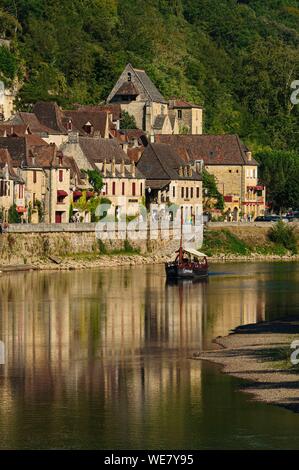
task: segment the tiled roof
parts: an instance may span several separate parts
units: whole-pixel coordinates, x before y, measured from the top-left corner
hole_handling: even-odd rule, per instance
[[[16,181],[23,181],[18,177],[13,168],[12,161],[11,157],[7,149],[0,148],[0,177],[5,177],[5,170],[6,164],[8,169],[8,174],[10,178]]]
[[[66,126],[66,122],[70,119],[72,120],[73,126],[81,135],[85,136],[88,134],[84,128],[84,126],[88,123],[92,124],[93,131],[91,135],[93,135],[96,133],[100,133],[100,136],[104,138],[106,134],[107,122],[108,117],[107,112],[103,111],[93,110],[81,110],[67,111],[63,111],[63,122]]]
[[[79,137],[79,143],[82,150],[86,157],[90,163],[97,163],[105,161],[110,163],[114,158],[116,163],[120,163],[122,160],[129,161],[128,157],[115,139],[95,139],[88,137]]]
[[[113,121],[115,121],[120,120],[121,116],[121,106],[118,104],[109,104],[105,105],[99,105],[95,106],[89,105],[83,105],[78,107],[78,110],[87,111],[98,111],[111,113],[113,117]]]
[[[195,108],[202,109],[202,106],[197,105],[186,101],[181,99],[173,99],[169,101],[169,106],[171,109],[182,108],[188,109]]]
[[[173,147],[165,144],[155,144],[151,144],[146,147],[136,167],[144,174],[147,179],[154,180],[201,180],[201,176],[197,173],[193,171],[191,176],[180,176],[179,171],[180,167],[186,167],[186,163],[178,154]]]
[[[152,101],[165,103],[166,102],[164,98],[152,81],[144,70],[137,69],[133,69],[141,83],[148,95],[151,100]]]
[[[136,88],[132,82],[124,82],[117,91],[116,94],[116,95],[127,96],[138,96],[139,94],[138,90]]]
[[[143,147],[134,147],[132,148],[128,148],[127,153],[128,156],[131,162],[133,162],[137,163],[139,160],[141,156],[143,151]]]
[[[14,168],[26,167],[38,167],[45,168],[62,166],[61,165],[61,158],[64,158],[61,152],[57,150],[56,144],[48,144],[36,135],[27,135],[23,137],[5,137],[7,138],[0,137],[0,147],[8,150],[12,160],[12,164]],[[64,165],[63,161],[62,165]]]
[[[198,160],[203,160],[206,166],[219,165],[255,165],[259,164],[253,159],[249,160],[247,155],[248,149],[242,142],[237,135],[230,135],[156,135],[156,141],[162,143],[172,146],[177,152],[186,162]]]
[[[8,123],[12,123],[14,125],[24,125],[28,127],[31,133],[38,134],[47,135],[53,133],[54,133],[54,131],[40,123],[37,117],[34,113],[18,112],[12,117]]]
[[[29,130],[28,126],[24,124],[15,124],[17,125],[6,123],[2,123],[4,124],[0,124],[0,136],[2,137],[14,135],[17,136],[23,136],[27,134],[28,134]]]
[[[63,118],[63,114],[59,106],[54,102],[37,102],[33,108],[33,112],[37,117],[40,123],[48,128],[53,129],[55,133],[60,134],[66,134],[66,130],[62,122]]]

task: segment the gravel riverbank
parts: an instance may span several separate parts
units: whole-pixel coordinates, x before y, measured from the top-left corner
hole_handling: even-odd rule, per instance
[[[252,395],[255,400],[266,402],[287,408],[295,412],[299,412],[299,366],[292,365],[291,360],[292,351],[291,346],[292,342],[299,339],[299,315],[279,320],[238,327],[233,333],[226,337],[215,339],[215,350],[195,354],[194,359],[206,360],[221,365],[224,373],[237,377],[244,380],[241,390]]]

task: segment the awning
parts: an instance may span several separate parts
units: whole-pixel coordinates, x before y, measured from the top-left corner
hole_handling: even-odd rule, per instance
[[[73,194],[73,198],[76,199],[80,198],[82,196],[82,192],[80,191],[74,191]]]
[[[94,195],[94,193],[90,191],[87,191],[86,194],[86,198],[89,199],[93,197]]]
[[[205,257],[207,257],[207,255],[194,249],[190,248],[183,248],[183,252],[187,253],[200,258]],[[179,251],[180,250],[176,251],[179,252]]]
[[[63,190],[58,190],[57,192],[57,196],[60,197],[64,197],[68,196],[68,193]]]

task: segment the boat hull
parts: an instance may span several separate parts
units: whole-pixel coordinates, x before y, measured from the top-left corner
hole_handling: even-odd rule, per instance
[[[206,267],[189,267],[179,266],[178,264],[174,263],[166,263],[165,268],[167,278],[174,279],[192,279],[196,278],[197,279],[204,278],[208,277],[208,268]]]

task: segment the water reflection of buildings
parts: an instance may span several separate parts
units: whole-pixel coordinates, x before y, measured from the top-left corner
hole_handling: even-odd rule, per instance
[[[160,407],[165,401],[176,409],[182,400],[188,400],[192,404],[200,400],[200,363],[187,360],[191,353],[209,345],[214,337],[222,335],[242,323],[251,323],[264,319],[265,301],[256,281],[227,280],[224,285],[215,278],[207,284],[185,284],[181,286],[166,286],[162,271],[158,267],[145,269],[77,272],[67,273],[30,273],[5,276],[0,279],[0,340],[4,341],[6,349],[6,364],[0,367],[0,415],[14,413],[13,401],[20,400],[30,403],[46,400],[51,403],[70,399],[79,401],[88,394],[89,400],[100,400],[104,409],[111,407],[121,420],[125,420],[133,401],[137,422],[146,407],[153,416],[162,412]]]

